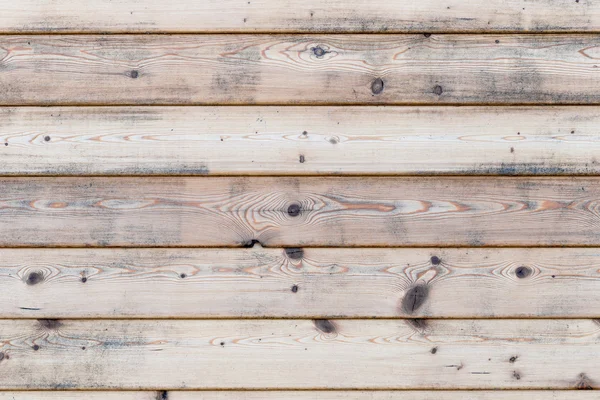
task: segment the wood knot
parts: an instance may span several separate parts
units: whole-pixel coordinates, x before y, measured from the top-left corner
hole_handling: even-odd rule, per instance
[[[36,272],[32,272],[27,276],[26,280],[26,284],[32,286],[30,285],[35,285],[43,281],[44,277],[42,272],[34,271]]]
[[[303,258],[303,249],[301,248],[286,248],[285,251],[286,255],[291,259],[297,260]]]
[[[520,380],[521,378],[521,376],[519,372],[515,371],[513,371],[513,376],[516,380]]]
[[[300,163],[304,163],[305,161],[305,156],[303,155],[299,155],[299,161]]]
[[[5,354],[4,352],[0,352],[0,361],[1,361],[5,358]]]
[[[36,344],[31,348],[35,351],[38,351],[40,348],[40,346]]]
[[[294,203],[289,206],[287,210],[288,215],[292,216],[290,217],[295,217],[301,214],[301,208],[299,204]]]
[[[509,360],[510,364],[511,363],[517,362],[516,361],[518,358],[518,356],[512,356]]]
[[[139,75],[139,72],[136,70],[132,70],[130,73],[130,77],[133,79],[137,79]]]
[[[435,265],[439,265],[441,263],[441,259],[440,258],[436,256],[432,256],[430,260],[431,262],[431,264]]]
[[[318,46],[317,47],[313,47],[312,50],[314,54],[317,58],[322,58],[327,52],[322,47]]]
[[[327,334],[336,333],[337,330],[335,325],[332,321],[325,319],[317,319],[313,320],[315,327],[320,331]]]
[[[436,354],[438,349],[437,347],[433,347],[430,351],[431,354]]]
[[[299,288],[298,285],[294,285],[291,287],[291,291],[294,293],[297,293]]]
[[[406,293],[402,300],[402,310],[407,314],[412,314],[418,310],[426,301],[429,293],[429,287],[426,285],[416,285],[409,289]]]
[[[44,139],[46,142],[50,141],[51,139],[51,137],[49,136],[45,136]]]
[[[424,33],[424,35],[423,33],[424,37],[429,38],[431,35],[431,33]]]
[[[519,279],[523,279],[528,277],[532,274],[532,270],[528,267],[524,266],[521,266],[517,268],[516,267],[515,274]]]
[[[381,78],[377,78],[372,82],[371,89],[373,94],[377,95],[381,93],[383,91],[384,87],[384,83],[382,79]]]
[[[439,96],[443,93],[443,89],[440,85],[436,85],[433,90],[433,93]]]

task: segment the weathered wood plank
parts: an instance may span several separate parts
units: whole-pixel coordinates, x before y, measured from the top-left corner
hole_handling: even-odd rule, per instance
[[[69,178],[0,178],[0,246],[246,246],[258,241],[264,246],[277,247],[327,246],[529,246],[600,245],[599,178],[500,178],[478,177],[367,178],[197,177],[156,177],[152,178],[116,177],[75,177]]]
[[[543,390],[509,391],[376,391],[242,391],[231,390],[231,391],[99,391],[26,391],[0,392],[0,400],[60,400],[64,399],[107,400],[160,400],[164,399],[169,400],[285,400],[386,400],[597,400],[597,393],[588,391],[549,391]]]
[[[124,317],[147,318],[250,318],[272,317],[317,318],[349,317],[356,318],[435,317],[468,318],[521,317],[600,318],[600,310],[593,304],[600,304],[600,256],[595,248],[493,249],[264,249],[257,246],[248,249],[0,249],[0,318],[103,318]]]
[[[599,379],[597,366],[600,353],[600,323],[592,320],[253,320],[152,320],[4,320],[0,322],[1,363],[0,388],[5,389],[151,389],[292,388],[329,389],[378,388],[455,389],[528,388],[569,389],[597,387]]]
[[[68,0],[21,0],[17,2],[1,0],[0,32],[141,32],[279,32],[430,32],[535,31],[600,31],[600,6],[594,1],[572,1],[563,3],[550,0],[526,2],[515,0],[493,0],[477,3],[454,0],[422,0],[417,2],[374,0],[367,2],[356,0],[330,0],[325,3],[314,0],[279,1],[275,0],[249,1],[226,0],[210,1],[172,0],[168,2],[156,0],[121,0],[117,1],[89,0],[74,7]]]
[[[381,174],[470,174],[533,175],[600,174],[600,142],[597,131],[600,121],[600,109],[596,107],[549,106],[544,107],[266,107],[50,107],[0,108],[0,175],[101,175],[204,174],[228,175]]]
[[[600,100],[599,35],[223,35],[164,35],[0,36],[0,105],[199,104],[359,104],[365,103],[394,104],[513,104],[598,104]]]

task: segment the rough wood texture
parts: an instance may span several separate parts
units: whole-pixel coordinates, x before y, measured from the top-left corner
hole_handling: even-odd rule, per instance
[[[211,174],[215,175],[394,174],[468,174],[535,175],[600,174],[597,158],[600,151],[597,129],[600,124],[600,109],[596,107],[232,107],[209,107],[44,107],[0,108],[0,175],[94,175]]]
[[[0,36],[0,86],[3,90],[0,105],[103,104],[358,104],[362,103],[397,104],[502,104],[513,103],[536,104],[600,103],[599,35],[302,35],[212,35],[40,36]]]
[[[426,317],[478,318],[511,317],[600,317],[600,309],[589,305],[600,304],[600,256],[597,249],[578,248],[566,249],[327,249],[323,248],[291,249],[264,249],[257,246],[248,249],[0,249],[0,318],[104,318],[125,317],[148,318],[225,318],[304,317],[308,318],[339,317],[365,318]]]
[[[257,320],[162,320],[158,321],[120,320],[2,320],[0,324],[0,350],[2,354],[0,384],[1,389],[152,389],[283,388],[328,389],[376,388],[460,389],[524,388],[572,389],[598,387],[598,357],[600,353],[600,323],[592,320]]]
[[[179,177],[123,178],[80,177],[76,178],[0,178],[0,246],[250,246],[258,241],[265,247],[340,246],[527,246],[600,245],[600,217],[598,213],[600,194],[600,178],[491,178],[487,177],[451,178],[420,177],[416,178],[273,178]]]
[[[129,391],[125,392],[105,391],[55,391],[51,392],[35,391],[0,392],[0,400],[60,400],[64,399],[85,400],[226,400],[342,400],[597,400],[597,393],[587,391],[537,391],[533,390],[521,391],[453,391],[449,392],[437,391],[293,391],[234,391]]]
[[[422,0],[417,2],[376,0],[366,2],[358,0],[330,0],[326,2],[311,0],[262,0],[244,1],[232,0],[210,1],[172,0],[167,2],[158,0],[112,0],[87,0],[74,6],[70,0],[1,0],[0,32],[141,32],[308,32],[432,32],[531,31],[535,32],[600,31],[600,6],[594,1],[578,1],[560,2],[549,0],[526,2],[515,0],[490,0],[480,3],[457,0]]]

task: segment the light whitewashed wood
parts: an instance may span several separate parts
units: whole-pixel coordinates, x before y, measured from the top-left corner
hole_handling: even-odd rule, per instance
[[[489,31],[557,31],[600,31],[600,7],[597,2],[584,0],[563,2],[548,0],[525,2],[514,0],[489,0],[482,3],[457,0],[422,0],[417,2],[374,0],[368,2],[357,0],[330,0],[326,2],[313,0],[261,0],[243,1],[231,0],[209,1],[175,0],[166,1],[148,0],[141,2],[134,0],[87,0],[74,6],[69,0],[1,0],[0,31],[5,32],[141,32],[246,32],[250,31],[305,32],[323,31],[332,32],[399,32],[464,31],[474,32]]]
[[[0,399],[3,400],[90,400],[163,400],[159,397],[163,392],[151,391],[61,391],[0,391]],[[194,393],[187,394],[183,394],[174,396],[180,396],[187,397],[194,396]],[[588,400],[583,397],[582,400]],[[166,400],[170,400],[168,396]],[[564,400],[572,400],[566,398]]]
[[[585,35],[322,35],[150,35],[0,36],[0,105],[199,104],[462,104],[598,104],[600,100],[599,35]]]
[[[4,356],[1,362],[0,389],[171,389],[272,388],[335,389],[368,388],[462,389],[521,388],[572,389],[597,387],[599,380],[597,362],[600,351],[600,325],[596,320],[563,320],[210,320],[40,320],[0,320],[0,351]]]
[[[428,177],[410,178],[236,177],[155,177],[151,178],[117,177],[83,177],[61,178],[0,178],[0,246],[132,246],[246,246],[259,241],[264,247],[341,246],[548,246],[581,245],[596,246],[600,244],[600,178],[552,178]]]
[[[0,392],[0,400],[59,400],[63,399],[100,400],[162,400],[160,396],[167,396],[166,400],[312,400],[597,400],[597,393],[588,391],[538,391],[532,390],[520,391],[379,391],[238,391],[226,391],[126,391],[24,391]]]
[[[330,249],[322,248],[290,249],[264,249],[257,246],[248,249],[0,249],[0,318],[109,318],[113,317],[172,318],[357,317],[362,318],[429,317],[444,318],[577,317],[600,318],[600,288],[600,256],[596,248],[492,249]]]
[[[600,138],[598,131],[600,112],[596,107],[260,107],[42,107],[0,108],[0,175],[100,175],[105,174],[128,175],[176,174],[213,175],[398,174],[522,174],[535,175],[600,174]]]

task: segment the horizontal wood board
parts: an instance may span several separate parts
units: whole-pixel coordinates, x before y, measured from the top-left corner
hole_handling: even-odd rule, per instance
[[[230,105],[269,104],[428,104],[598,104],[600,100],[600,36],[593,34],[555,35],[315,35],[74,35],[0,36],[0,85],[3,89],[0,105],[55,105],[226,104]]]
[[[252,389],[344,389],[359,388],[400,389],[491,389],[499,387],[517,389],[580,389],[597,387],[600,323],[592,320],[416,320],[203,320],[116,321],[106,320],[87,321],[75,320],[4,320],[0,322],[1,360],[0,389],[221,389],[225,388]]]
[[[257,246],[251,249],[0,249],[0,318],[13,318],[325,318],[339,317],[348,318],[511,318],[570,318],[577,317],[600,318],[600,311],[594,305],[600,302],[600,254],[596,248],[466,249],[366,249],[306,248],[264,249]]]
[[[569,106],[527,107],[372,107],[270,107],[248,106],[160,107],[36,107],[0,108],[0,175],[349,175],[591,175],[600,174],[598,127],[600,123],[600,108]]]
[[[508,31],[539,32],[600,31],[600,6],[594,1],[578,1],[558,2],[551,0],[524,2],[516,0],[491,0],[476,3],[457,0],[422,0],[417,2],[374,0],[367,2],[356,0],[332,0],[325,3],[313,0],[262,0],[242,1],[232,0],[210,1],[172,0],[167,2],[156,0],[137,1],[133,0],[88,0],[75,6],[69,0],[1,0],[0,32],[64,33],[69,32],[237,32],[336,32],[475,32]]]

